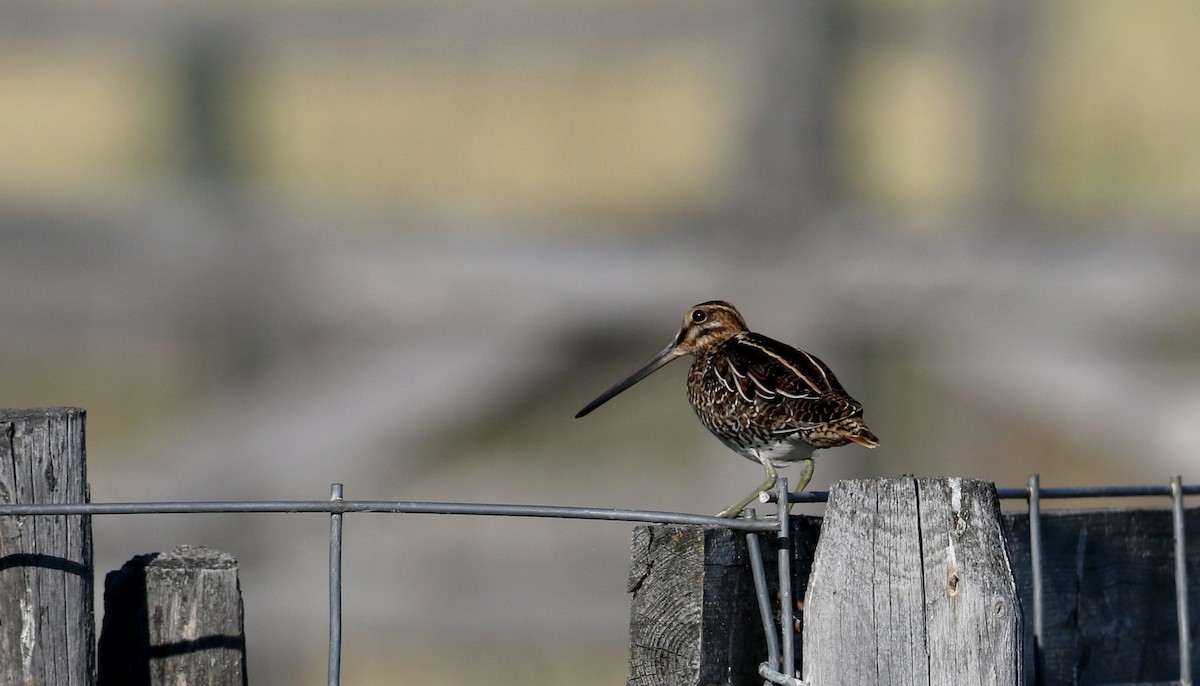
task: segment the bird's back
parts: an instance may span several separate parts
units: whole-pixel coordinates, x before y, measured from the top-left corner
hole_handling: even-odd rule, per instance
[[[812,449],[833,447],[853,441],[871,448],[879,443],[862,420],[863,406],[847,393],[830,368],[813,355],[756,333],[744,332],[696,356],[688,378],[688,397],[701,422],[720,439],[745,455],[748,450],[779,450],[802,442]]]

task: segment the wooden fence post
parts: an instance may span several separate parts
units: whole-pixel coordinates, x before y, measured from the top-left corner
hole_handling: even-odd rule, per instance
[[[628,680],[629,686],[726,686],[761,685],[764,681],[757,673],[758,665],[766,659],[766,648],[745,541],[745,533],[717,527],[651,525],[637,527],[633,534],[629,590],[631,594],[630,653]],[[818,518],[794,516],[791,544],[796,568],[807,572],[820,528]],[[774,534],[763,534],[761,547],[767,560],[768,592],[773,599],[777,588]]]
[[[52,516],[0,517],[0,684],[29,684],[65,686],[92,686],[95,670],[91,521],[89,516]],[[84,437],[85,412],[77,407],[21,410],[0,409],[0,503],[13,504],[83,503],[88,501]]]
[[[236,560],[229,554],[199,547],[181,546],[169,553],[138,556],[105,577],[105,613],[100,640],[99,686],[159,686],[187,684],[242,686],[247,685],[243,608]]]
[[[1172,512],[1160,508],[1086,511],[1042,511],[1041,516],[1041,553],[1044,617],[1041,670],[1036,681],[1044,686],[1070,686],[1074,684],[1177,684],[1180,675]],[[1007,515],[1008,538],[1018,589],[1027,609],[1033,606],[1029,515],[1023,512]],[[1200,596],[1195,587],[1200,575],[1200,508],[1186,511],[1187,567],[1192,590],[1188,595],[1193,635],[1200,633]],[[1031,608],[1026,617],[1026,674],[1031,676],[1035,668]],[[1192,645],[1192,664],[1200,664],[1200,645]]]
[[[732,664],[728,649],[704,643],[721,642],[717,632],[727,633],[735,626],[749,638],[756,636],[759,643],[763,642],[761,628],[754,632],[758,622],[755,602],[736,603],[735,596],[753,592],[752,582],[746,574],[744,535],[725,529],[684,526],[638,526],[633,535],[629,591],[633,594],[630,625],[631,647],[628,682],[629,686],[651,686],[663,684],[723,684],[725,672],[755,674],[756,664]]]
[[[871,684],[1017,686],[1022,680],[1022,619],[994,486],[988,482],[955,478],[846,481],[833,483],[806,595],[803,681],[821,686]]]

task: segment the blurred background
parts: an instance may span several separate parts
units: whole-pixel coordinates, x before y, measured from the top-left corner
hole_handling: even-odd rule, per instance
[[[675,363],[582,421],[573,412],[669,341],[689,305],[718,297],[737,304],[753,329],[818,354],[862,403],[882,448],[844,447],[818,457],[814,488],[840,478],[952,474],[1019,486],[1035,471],[1046,486],[1162,482],[1177,472],[1194,483],[1200,420],[1200,4],[1188,1],[875,0],[788,2],[534,0],[280,1],[9,0],[0,7],[0,406],[78,405],[87,409],[92,500],[325,499],[336,480],[352,499],[466,500],[717,512],[760,481],[760,469],[723,448],[693,419],[683,391],[686,363]],[[351,514],[347,526],[344,684],[619,683],[625,678],[629,524]],[[322,684],[325,675],[327,517],[315,515],[96,517],[97,575],[136,555],[191,542],[230,551],[241,561],[252,684]]]

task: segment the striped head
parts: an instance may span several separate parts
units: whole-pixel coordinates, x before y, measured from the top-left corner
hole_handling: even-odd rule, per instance
[[[710,349],[747,330],[747,326],[741,314],[729,302],[719,301],[710,301],[691,307],[685,315],[680,329],[671,347],[675,357],[688,354],[695,355]]]
[[[671,343],[641,367],[611,387],[577,413],[577,418],[585,415],[673,360],[685,355],[697,355],[709,350],[748,330],[744,319],[732,305],[723,301],[708,301],[690,308],[685,315],[680,329]]]

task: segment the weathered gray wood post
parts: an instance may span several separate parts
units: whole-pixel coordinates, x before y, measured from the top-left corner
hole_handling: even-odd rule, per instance
[[[65,686],[92,686],[95,670],[91,521],[88,516],[0,516],[0,684],[29,684]],[[0,410],[0,504],[84,503],[88,501],[84,437],[85,412],[77,407],[21,410]]]
[[[634,529],[629,589],[632,594],[630,668],[628,679],[629,686],[648,686],[666,684],[722,684],[728,673],[755,675],[758,663],[730,656],[725,644],[732,629],[763,641],[746,560],[744,534],[724,529],[687,526],[641,526]],[[750,602],[736,603],[733,598],[750,592]]]
[[[629,686],[725,686],[762,685],[763,679],[757,674],[758,665],[766,659],[767,651],[752,578],[744,532],[715,527],[651,525],[638,527],[634,530],[629,588],[631,594],[630,653],[628,680]],[[818,518],[793,516],[791,549],[802,584],[818,539]],[[773,599],[777,588],[774,534],[763,534],[761,547],[767,560],[768,592]]]
[[[169,553],[138,556],[105,577],[105,615],[100,639],[99,686],[177,686],[184,684],[243,686],[247,683],[243,608],[236,560],[229,554],[199,547],[181,546]]]
[[[956,478],[904,479],[835,482],[832,487],[806,595],[803,646],[803,681],[820,686],[875,684],[890,685],[1019,686],[1022,678],[1022,617],[993,483]]]

